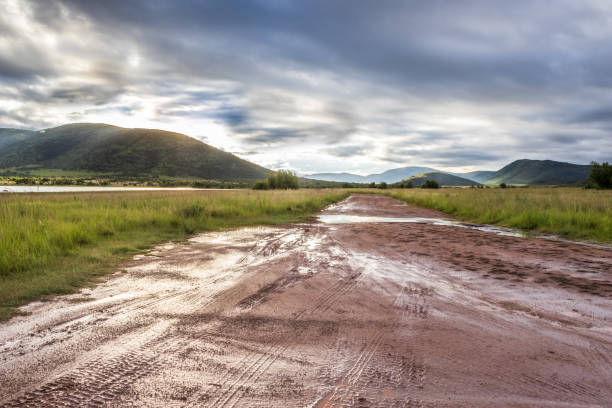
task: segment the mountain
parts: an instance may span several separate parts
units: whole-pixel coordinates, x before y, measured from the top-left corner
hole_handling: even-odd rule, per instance
[[[328,181],[348,182],[359,183],[367,183],[374,182],[378,183],[383,182],[390,183],[394,183],[413,176],[416,175],[428,172],[437,172],[437,170],[426,167],[405,167],[388,170],[382,173],[376,173],[363,176],[350,173],[318,173],[306,176],[309,178]]]
[[[453,175],[448,173],[436,172],[430,172],[418,175],[408,178],[404,181],[411,181],[414,187],[419,187],[423,185],[427,180],[432,180],[437,182],[441,186],[477,186],[481,185],[480,183],[464,178]]]
[[[269,170],[208,145],[191,137],[178,133],[149,129],[129,129],[109,125],[83,123],[66,125],[34,132],[0,129],[0,140],[5,140],[0,146],[0,168],[39,167],[39,168],[108,173],[126,176],[156,176],[182,177],[221,180],[251,180],[264,178]]]
[[[495,171],[471,171],[473,172],[461,173],[448,173],[450,174],[467,179],[475,181],[481,183],[485,182],[488,178],[490,178],[493,173],[495,173]]]
[[[492,174],[485,182],[486,184],[495,185],[503,183],[510,184],[549,185],[573,185],[580,184],[588,178],[590,171],[590,165],[578,165],[569,163],[546,160],[537,160],[521,159],[513,162]]]

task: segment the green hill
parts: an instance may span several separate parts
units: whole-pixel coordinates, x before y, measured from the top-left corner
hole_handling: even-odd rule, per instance
[[[463,173],[449,173],[456,176],[464,178],[475,181],[481,183],[485,182],[488,178],[490,178],[493,173],[496,173],[493,171],[471,171],[473,172]]]
[[[10,147],[10,146],[24,141],[37,134],[35,131],[7,128],[0,128],[0,153],[4,149]]]
[[[430,172],[408,178],[403,181],[411,181],[413,186],[418,187],[422,186],[427,180],[432,180],[437,182],[441,186],[478,186],[481,184],[472,180],[471,180],[446,173],[436,172]]]
[[[503,183],[510,184],[545,185],[576,185],[582,183],[588,178],[590,170],[590,165],[578,165],[569,163],[546,160],[535,160],[521,159],[513,162],[492,174],[485,182],[485,184],[494,185]]]
[[[224,180],[252,180],[264,178],[268,170],[262,167],[215,148],[188,136],[178,133],[148,129],[130,129],[102,124],[87,124],[72,124],[30,133],[13,129],[0,129],[0,140],[5,139],[6,143],[0,145],[0,169],[13,168],[32,168],[57,169],[65,171],[80,171],[142,177],[147,176],[161,176]]]

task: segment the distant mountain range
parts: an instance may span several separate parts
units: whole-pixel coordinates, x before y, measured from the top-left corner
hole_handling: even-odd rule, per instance
[[[140,177],[158,176],[218,180],[255,180],[265,178],[269,170],[183,134],[151,129],[129,129],[103,124],[82,123],[68,125],[37,131],[4,128],[0,128],[0,172],[16,174],[28,174],[36,169],[56,171]],[[305,176],[312,180],[302,179],[303,183],[312,184],[314,179],[328,182],[377,183],[385,182],[390,184],[409,179],[416,185],[430,178],[446,186],[465,186],[481,184],[574,185],[582,183],[588,178],[591,166],[544,160],[530,160],[524,159],[515,161],[496,171],[475,171],[467,173],[447,173],[429,167],[415,166],[398,168],[364,176],[348,173],[317,173]]]
[[[582,165],[546,160],[535,160],[521,159],[513,162],[497,171],[476,171],[465,173],[449,173],[426,167],[406,167],[389,170],[383,173],[361,176],[349,173],[321,173],[313,174],[306,177],[331,181],[354,182],[364,183],[375,182],[383,182],[392,183],[413,178],[413,185],[418,185],[428,179],[434,180],[445,186],[465,186],[481,184],[492,185],[497,185],[502,183],[520,185],[577,185],[587,180],[590,170],[590,165]],[[446,176],[455,176],[455,178]]]
[[[191,137],[178,133],[148,129],[129,129],[102,124],[71,124],[39,131],[27,131],[15,129],[0,129],[0,169],[36,168],[69,171],[79,171],[141,177],[152,176],[178,177],[223,180],[254,180],[264,178],[270,170],[213,147]]]
[[[429,172],[436,172],[439,170],[427,167],[404,167],[402,168],[393,169],[380,173],[370,174],[366,176],[362,176],[350,173],[318,173],[307,175],[306,177],[319,180],[358,183],[369,183],[373,182],[378,183],[382,182],[391,183],[397,182],[413,176]]]

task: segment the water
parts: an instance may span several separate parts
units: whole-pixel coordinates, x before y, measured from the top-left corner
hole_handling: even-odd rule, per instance
[[[518,237],[522,237],[525,235],[519,231],[488,225],[484,225],[468,224],[452,220],[435,218],[413,217],[391,217],[369,216],[364,216],[341,214],[324,214],[318,216],[318,220],[323,223],[330,224],[365,223],[424,223],[428,224],[473,229],[493,233],[498,235]]]
[[[46,193],[69,192],[101,192],[124,191],[178,191],[185,190],[189,191],[214,190],[229,190],[227,189],[216,189],[212,188],[208,189],[201,189],[186,187],[132,187],[114,186],[110,187],[92,186],[35,186],[13,185],[7,186],[0,186],[0,193]]]

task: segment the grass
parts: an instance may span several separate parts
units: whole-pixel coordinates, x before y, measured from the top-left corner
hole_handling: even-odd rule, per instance
[[[409,189],[405,190],[390,190],[383,193],[412,205],[436,209],[470,222],[493,224],[530,231],[553,234],[571,239],[595,241],[603,243],[612,243],[612,191],[596,190],[587,190],[579,188],[542,188],[479,189],[461,188],[446,188],[438,190]]]
[[[219,230],[258,224],[275,224],[293,222],[313,214],[329,204],[347,197],[350,190],[300,190],[296,191],[179,191],[37,194],[0,195],[0,321],[17,313],[17,307],[33,300],[46,298],[56,294],[72,293],[82,286],[95,282],[95,278],[115,269],[122,260],[157,243],[169,240],[181,240],[195,232]],[[467,221],[499,225],[531,231],[555,234],[572,239],[612,243],[612,191],[587,190],[576,188],[529,188],[491,189],[446,188],[437,190],[412,189],[392,190],[364,190],[390,196],[413,205],[437,209]]]
[[[111,271],[130,255],[144,250],[159,242],[182,239],[197,232],[212,231],[259,224],[278,224],[297,221],[314,213],[331,203],[345,198],[349,193],[344,190],[257,191],[190,191],[27,194],[0,195],[0,320],[4,320],[17,313],[17,307],[30,301],[58,294],[72,293],[82,286],[95,282],[95,278]]]

